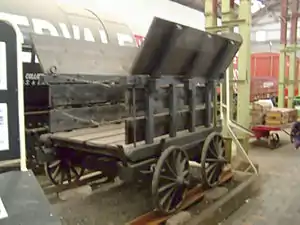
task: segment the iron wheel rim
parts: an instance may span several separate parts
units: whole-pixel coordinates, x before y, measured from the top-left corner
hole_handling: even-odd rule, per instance
[[[222,137],[219,133],[215,132],[212,132],[206,139],[203,146],[201,156],[201,162],[203,186],[211,188],[217,186],[219,183],[219,179],[225,165],[228,163],[225,157],[225,145],[224,141]]]
[[[49,179],[54,185],[62,185],[66,182],[69,184],[79,181],[81,177],[84,173],[84,168],[82,167],[77,167],[73,164],[71,160],[67,159],[57,159],[50,162],[45,162],[44,164],[44,168],[46,175]]]
[[[164,214],[171,214],[177,211],[181,207],[186,195],[187,189],[190,181],[189,162],[189,158],[186,152],[180,148],[176,147],[170,147],[163,152],[156,165],[152,181],[152,194],[154,202],[155,208]]]
[[[276,133],[271,133],[269,137],[268,143],[271,148],[274,149],[278,147],[280,142],[280,138],[278,134]]]

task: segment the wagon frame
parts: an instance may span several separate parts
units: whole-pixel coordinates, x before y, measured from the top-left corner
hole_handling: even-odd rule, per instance
[[[201,166],[201,183],[207,187],[213,187],[218,184],[220,176],[224,166],[227,162],[225,158],[225,146],[221,135],[222,125],[213,121],[213,94],[217,83],[223,78],[225,72],[242,43],[240,35],[234,34],[214,35],[157,18],[154,18],[144,43],[130,69],[130,75],[121,80],[126,94],[127,116],[115,118],[117,121],[108,121],[107,124],[99,123],[99,126],[83,128],[71,131],[53,132],[41,135],[42,150],[55,158],[45,163],[45,169],[51,180],[55,184],[79,179],[84,170],[76,171],[76,166],[100,170],[109,177],[119,176],[124,180],[128,181],[136,179],[140,174],[147,173],[153,174],[152,181],[152,192],[155,208],[161,212],[168,214],[179,209],[184,199],[185,194],[190,185],[190,161],[195,161]],[[33,37],[33,41],[39,60],[43,63],[43,56],[39,52],[38,43],[45,37]],[[180,97],[179,89],[183,94],[183,101]],[[60,173],[61,180],[54,179]],[[164,95],[156,95],[163,90]],[[95,164],[94,168],[88,167]]]

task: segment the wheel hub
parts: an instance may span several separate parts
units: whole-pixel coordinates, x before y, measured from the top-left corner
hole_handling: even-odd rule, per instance
[[[182,176],[177,176],[176,181],[177,184],[182,185],[184,184],[184,177]]]

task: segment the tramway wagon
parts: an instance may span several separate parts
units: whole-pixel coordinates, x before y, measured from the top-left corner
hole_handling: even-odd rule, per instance
[[[161,19],[154,18],[144,43],[140,49],[125,47],[121,49],[114,49],[108,45],[91,44],[89,49],[84,48],[77,43],[65,45],[63,40],[50,43],[45,36],[32,35],[36,53],[45,73],[45,78],[54,107],[51,115],[49,132],[40,136],[41,143],[40,148],[45,157],[45,169],[51,181],[56,184],[78,180],[85,169],[100,171],[108,177],[119,177],[126,181],[138,179],[142,174],[152,174],[152,192],[155,209],[168,214],[180,208],[190,183],[190,161],[195,161],[201,165],[202,184],[208,188],[217,185],[223,168],[226,165],[224,143],[220,133],[222,129],[221,124],[213,122],[213,92],[217,83],[224,77],[225,72],[238,50],[242,42],[240,35],[232,34],[215,35]]]

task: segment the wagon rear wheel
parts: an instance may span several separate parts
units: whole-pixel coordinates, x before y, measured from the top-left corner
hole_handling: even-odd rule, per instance
[[[65,183],[66,181],[69,185],[70,184],[74,182],[77,182],[83,174],[84,172],[84,168],[75,166],[71,159],[67,159],[63,158],[65,159],[57,159],[50,162],[46,162],[44,165],[45,172],[50,181],[55,185],[61,185]]]
[[[221,134],[220,134],[216,132],[212,132],[206,139],[204,143],[201,156],[202,178],[204,187],[209,188],[215,187],[219,183],[219,179],[225,165],[226,165],[227,161],[225,158],[225,144]]]
[[[280,138],[278,134],[276,133],[271,133],[268,138],[268,144],[271,149],[275,149],[279,146],[280,142]]]
[[[189,165],[189,158],[186,152],[180,148],[171,146],[164,151],[163,152],[157,162],[153,176],[152,183],[152,194],[154,202],[155,208],[161,212],[165,214],[169,214],[173,213],[178,210],[181,206],[184,200],[190,180]]]

